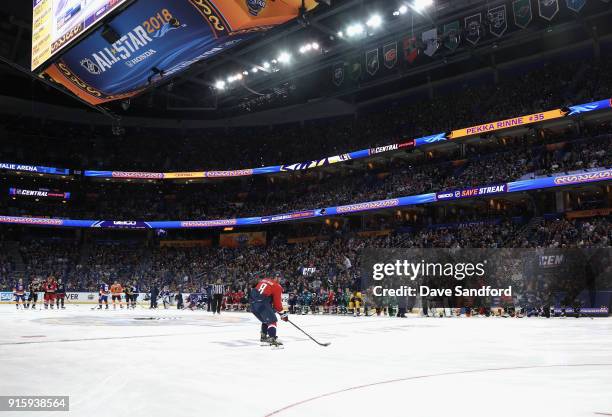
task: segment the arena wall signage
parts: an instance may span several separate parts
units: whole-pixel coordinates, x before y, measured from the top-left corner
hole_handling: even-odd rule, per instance
[[[6,163],[0,162],[0,169],[3,170],[23,172],[36,173],[40,174],[61,175],[69,175],[71,170],[60,168],[51,167],[28,165],[12,163]]]
[[[45,226],[66,227],[140,229],[150,228],[155,229],[190,228],[215,228],[231,226],[244,226],[293,221],[301,219],[322,217],[378,210],[389,208],[418,205],[461,198],[472,198],[480,196],[497,195],[504,193],[520,192],[537,189],[542,189],[612,180],[612,169],[598,169],[593,171],[570,174],[562,174],[540,178],[517,181],[501,184],[479,187],[471,187],[466,189],[401,197],[392,199],[357,203],[335,207],[330,207],[271,216],[242,218],[187,221],[152,221],[148,222],[136,221],[88,220],[53,219],[28,217],[0,216],[0,223]]]
[[[95,292],[68,292],[66,295],[66,305],[75,304],[98,304],[99,294]],[[0,292],[0,304],[13,304],[15,299],[13,292]],[[149,293],[138,293],[138,305],[144,305],[148,304]],[[39,291],[38,296],[39,303],[42,304],[44,293]],[[189,293],[182,293],[185,299],[188,297]],[[30,293],[26,291],[25,295],[26,300]],[[121,299],[125,302],[124,295]]]
[[[31,190],[16,188],[9,188],[9,196],[19,196],[35,198],[55,199],[59,199],[66,200],[70,199],[71,193],[67,192],[55,191],[43,189],[35,190]]]
[[[450,133],[447,138],[452,140],[468,136],[483,134],[499,130],[517,127],[559,118],[564,117],[569,113],[560,109],[523,116],[490,123],[483,124],[461,129],[455,130]]]
[[[152,228],[149,223],[141,221],[97,221],[89,227],[98,228],[109,228],[130,229],[148,229]]]
[[[612,108],[610,99],[600,100],[600,101],[573,106],[565,109],[557,109],[479,125],[456,130],[449,133],[439,133],[398,143],[341,154],[320,159],[284,165],[262,167],[249,169],[213,171],[181,172],[166,173],[156,172],[97,171],[90,170],[84,171],[84,176],[93,177],[127,179],[176,179],[227,178],[269,174],[283,172],[294,172],[307,170],[352,160],[362,159],[376,155],[428,145],[443,141],[452,140],[510,128],[518,127],[555,119],[572,116],[594,111]]]
[[[106,25],[96,30],[83,40],[75,45],[44,72],[53,79],[90,104],[94,105],[135,96],[150,85],[173,76],[195,63],[212,57],[278,25],[297,17],[302,0],[288,0],[272,2],[248,2],[241,0],[138,0]],[[306,0],[306,8],[310,10],[316,6],[315,0]]]
[[[507,192],[507,184],[501,184],[499,185],[494,185],[479,187],[474,187],[462,190],[446,191],[436,193],[436,201],[451,200],[475,197],[480,196],[498,194]]]
[[[265,231],[258,231],[260,232],[240,233],[233,233],[221,234],[219,238],[219,246],[224,247],[232,248],[236,248],[248,246],[265,246],[267,241],[267,235]]]

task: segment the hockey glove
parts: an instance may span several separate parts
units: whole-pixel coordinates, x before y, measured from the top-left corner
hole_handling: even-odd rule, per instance
[[[288,320],[288,312],[284,311],[279,313],[280,317],[281,320],[287,322]]]

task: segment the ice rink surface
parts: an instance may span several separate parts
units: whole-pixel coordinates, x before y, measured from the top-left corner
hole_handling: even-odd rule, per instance
[[[259,323],[247,313],[227,313],[214,317],[210,313],[172,310],[92,311],[89,306],[70,306],[64,311],[15,311],[14,306],[0,305],[0,395],[70,395],[70,413],[2,412],[0,416],[129,416],[286,417],[325,416],[488,416],[612,416],[612,319],[417,318],[310,316],[290,316],[293,321],[321,340],[333,343],[328,347],[319,347],[287,323],[279,323],[279,335],[286,345],[282,351],[259,345]]]

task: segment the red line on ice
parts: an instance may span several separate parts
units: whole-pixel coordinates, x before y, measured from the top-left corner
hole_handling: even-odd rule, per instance
[[[323,398],[350,391],[381,385],[411,380],[431,378],[434,377],[455,375],[462,374],[487,372],[496,371],[521,370],[528,369],[566,367],[578,367],[601,366],[612,366],[612,364],[572,364],[568,365],[550,365],[528,366],[507,367],[457,371],[433,374],[420,375],[376,382],[347,388],[322,394],[293,403],[269,413],[263,417],[270,417],[281,413],[287,410],[301,405],[310,402]],[[612,414],[594,413],[602,415],[612,416]]]

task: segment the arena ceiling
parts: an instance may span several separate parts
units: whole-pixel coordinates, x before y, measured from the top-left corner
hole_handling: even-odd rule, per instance
[[[589,0],[579,12],[568,10],[564,0],[560,0],[559,12],[549,21],[538,16],[537,2],[532,1],[533,16],[526,28],[519,28],[513,20],[512,1],[435,0],[432,5],[417,10],[413,7],[402,10],[400,6],[423,0],[332,0],[330,6],[323,4],[301,18],[275,29],[244,45],[194,65],[173,79],[164,80],[130,101],[109,104],[101,109],[111,115],[142,115],[152,117],[215,119],[284,106],[333,98],[359,106],[366,106],[441,82],[474,75],[529,58],[541,58],[552,51],[560,54],[579,46],[590,48],[612,34],[612,4],[601,0]],[[29,2],[6,2],[1,9],[0,40],[3,46],[1,70],[6,81],[0,88],[1,94],[66,105],[85,105],[27,71],[29,61],[31,8]],[[476,43],[467,40],[467,32],[460,28],[458,45],[453,45],[443,26],[456,21],[467,28],[465,18],[482,13],[482,34]],[[507,28],[501,36],[493,36],[487,11],[504,4],[506,8]],[[421,33],[438,27],[439,48],[431,57],[425,52],[429,44],[423,42]],[[419,53],[414,62],[403,63],[404,40],[413,36]],[[385,54],[395,44],[396,64],[386,68]],[[374,74],[369,74],[370,54],[376,49],[377,68]],[[363,36],[348,36],[360,22],[364,31]],[[274,62],[284,54],[292,56],[289,63]],[[357,62],[360,66],[360,75],[355,79],[351,73]],[[380,22],[369,21],[374,16],[381,16]]]

